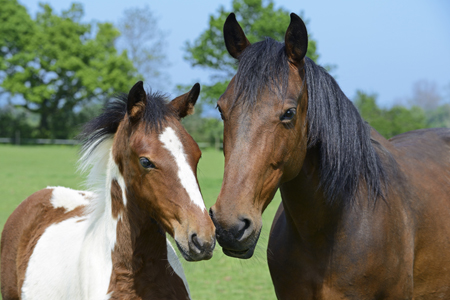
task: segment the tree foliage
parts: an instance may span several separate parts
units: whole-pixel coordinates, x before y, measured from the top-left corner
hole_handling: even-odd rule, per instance
[[[0,111],[0,137],[4,137],[11,138],[15,139],[17,133],[19,133],[21,138],[35,138],[35,131],[34,127],[30,124],[29,120],[30,116],[25,112],[16,110],[10,106],[4,106]]]
[[[260,41],[267,37],[270,37],[278,41],[284,41],[285,32],[290,21],[289,12],[283,8],[276,8],[273,1],[253,0],[232,0],[232,10],[228,11],[224,6],[220,6],[216,14],[210,16],[208,27],[194,42],[186,42],[185,50],[186,52],[185,58],[193,66],[197,66],[209,69],[216,72],[212,77],[214,84],[207,86],[202,84],[202,98],[212,102],[217,99],[223,93],[231,78],[236,71],[237,66],[235,60],[228,53],[226,49],[223,37],[223,26],[229,13],[234,12],[238,21],[246,34],[247,37],[251,43]],[[307,56],[316,61],[319,57],[316,51],[316,41],[310,37],[308,45],[308,49]]]
[[[22,96],[23,101],[15,104],[31,112],[38,114],[40,118],[38,129],[40,137],[59,138],[66,138],[67,134],[77,121],[72,111],[94,100],[103,100],[115,93],[126,91],[137,79],[137,72],[124,52],[119,54],[113,44],[120,33],[109,23],[88,24],[81,22],[83,11],[81,4],[73,4],[70,8],[59,15],[54,13],[49,5],[40,4],[40,11],[34,20],[29,16],[24,7],[15,0],[0,0],[0,27],[1,45],[0,69],[2,73],[1,88],[10,94]]]
[[[197,105],[195,109],[195,114],[182,119],[182,123],[185,128],[190,135],[194,138],[194,140],[200,143],[207,143],[211,146],[223,142],[223,122],[219,119],[212,117],[201,117],[202,113],[202,106]]]
[[[162,82],[167,82],[167,77],[161,69],[163,65],[167,66],[167,62],[165,52],[165,43],[164,32],[159,29],[157,19],[148,6],[142,8],[136,7],[125,10],[122,18],[119,20],[118,25],[121,35],[118,40],[119,48],[127,50],[128,57],[132,60],[140,75],[142,75],[144,81],[152,86],[163,87]]]
[[[447,103],[437,107],[436,109],[432,110],[426,112],[427,116],[427,120],[430,127],[443,127],[450,128],[450,104],[448,103]]]
[[[367,94],[359,90],[354,100],[355,104],[364,119],[375,129],[386,138],[390,138],[396,135],[412,130],[435,127],[430,118],[420,106],[412,106],[408,108],[400,105],[396,105],[389,109],[385,108],[381,108],[377,105],[376,100],[377,96],[374,94]]]
[[[408,101],[411,105],[415,105],[421,107],[426,111],[430,111],[434,110],[438,108],[442,100],[442,96],[439,94],[437,84],[433,82],[425,80],[421,80],[414,83],[412,89],[413,90],[412,97]]]

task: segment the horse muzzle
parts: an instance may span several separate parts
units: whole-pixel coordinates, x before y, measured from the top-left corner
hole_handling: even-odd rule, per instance
[[[244,259],[252,258],[260,234],[261,226],[256,226],[254,222],[249,218],[245,216],[240,216],[225,228],[215,215],[212,207],[210,210],[210,215],[216,228],[216,238],[224,253],[228,256]]]
[[[176,244],[180,252],[184,258],[188,261],[193,261],[208,260],[212,257],[215,246],[215,237],[207,238],[201,238],[196,232],[190,232],[187,242],[183,243],[175,238]]]

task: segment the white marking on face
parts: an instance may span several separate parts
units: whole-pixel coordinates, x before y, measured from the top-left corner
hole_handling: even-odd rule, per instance
[[[159,139],[163,145],[171,154],[173,156],[178,167],[178,174],[180,182],[187,192],[192,202],[202,209],[206,210],[194,173],[192,169],[189,165],[186,159],[186,155],[184,151],[183,146],[181,142],[175,132],[171,127],[166,127],[164,131],[160,134]]]
[[[58,208],[62,207],[68,212],[73,210],[79,206],[85,206],[89,204],[89,200],[88,199],[94,197],[92,192],[79,191],[64,187],[47,187],[47,189],[52,189],[52,196],[50,202],[54,208]]]

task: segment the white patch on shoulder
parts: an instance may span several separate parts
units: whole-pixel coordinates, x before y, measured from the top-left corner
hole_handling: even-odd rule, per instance
[[[87,221],[81,221],[82,217],[74,217],[48,227],[38,241],[29,260],[22,289],[22,293],[21,298],[25,300],[32,299],[83,299],[83,288],[78,277],[78,261],[86,230]]]
[[[166,127],[164,131],[160,134],[159,139],[163,144],[163,145],[171,154],[173,156],[178,167],[178,174],[180,182],[187,192],[192,202],[205,211],[206,209],[193,171],[187,162],[186,157],[183,146],[181,142],[175,132],[171,127]]]
[[[190,300],[191,298],[190,292],[187,280],[181,263],[171,243],[168,239],[166,239],[167,249],[167,257],[170,265],[175,272],[182,280],[188,293],[189,297]]]
[[[93,193],[86,191],[79,191],[64,187],[58,187],[46,187],[53,190],[52,195],[50,202],[54,208],[58,208],[62,207],[65,208],[66,212],[74,210],[77,206],[85,206],[89,204],[89,199],[93,199]]]

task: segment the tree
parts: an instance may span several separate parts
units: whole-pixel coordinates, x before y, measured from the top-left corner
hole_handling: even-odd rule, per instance
[[[5,106],[0,109],[0,137],[16,138],[16,133],[19,132],[20,134],[20,138],[35,138],[35,130],[28,120],[30,115],[23,111],[19,111],[10,106]]]
[[[413,106],[409,108],[403,106],[397,105],[389,109],[381,108],[376,104],[376,95],[374,94],[369,95],[361,91],[357,91],[357,94],[354,100],[355,105],[364,119],[375,129],[386,138],[390,138],[394,136],[408,131],[425,128],[429,127],[425,113],[423,109],[417,106]]]
[[[412,96],[402,99],[400,103],[405,103],[409,108],[414,106],[419,107],[424,110],[426,119],[427,127],[450,127],[450,105],[449,103],[450,95],[441,94],[440,90],[435,82],[425,80],[421,80],[414,83],[412,87]],[[450,85],[446,88],[450,91]]]
[[[128,57],[133,61],[134,65],[138,71],[143,77],[144,81],[160,88],[164,86],[163,82],[167,82],[167,76],[161,71],[161,67],[167,64],[165,52],[165,44],[164,33],[158,27],[157,19],[147,5],[143,8],[132,8],[125,10],[123,15],[118,24],[121,35],[118,40],[119,48],[127,50]]]
[[[450,128],[450,104],[446,102],[446,104],[441,105],[435,109],[430,111],[426,111],[427,122],[430,127],[443,127]]]
[[[364,119],[366,121],[381,134],[387,138],[390,134],[389,122],[385,118],[385,111],[376,104],[377,94],[367,94],[361,91],[357,91],[354,101],[355,106],[357,107],[361,115]]]
[[[278,41],[284,41],[284,36],[290,20],[289,14],[290,12],[282,8],[275,8],[274,1],[252,0],[232,0],[232,11],[227,11],[224,6],[220,6],[217,14],[210,16],[208,29],[203,32],[193,43],[186,42],[185,50],[187,53],[185,57],[192,65],[210,69],[216,71],[212,78],[215,83],[211,85],[202,85],[202,99],[205,99],[211,103],[217,99],[223,93],[231,78],[236,71],[237,66],[235,61],[227,52],[223,38],[222,29],[226,19],[230,12],[234,12],[249,41],[252,43],[263,40],[266,37],[270,37]],[[316,61],[319,57],[316,51],[316,41],[310,38],[309,40],[307,56]]]
[[[218,143],[222,143],[223,139],[223,122],[219,119],[212,117],[201,117],[203,110],[202,106],[197,105],[195,109],[195,115],[186,117],[187,118],[182,119],[182,123],[185,128],[189,134],[193,137],[196,142],[201,143],[208,143],[210,146],[215,145],[216,149]]]
[[[429,111],[437,109],[443,97],[439,94],[437,86],[435,82],[430,82],[426,80],[421,80],[414,83],[413,88],[413,96],[409,101],[411,105],[415,105],[420,107],[424,109],[425,111]]]
[[[0,0],[0,14],[1,30],[0,35],[5,32],[0,43],[7,46],[2,48],[0,69],[4,75],[1,82],[1,87],[12,95],[21,95],[24,101],[15,104],[31,112],[38,114],[40,119],[38,129],[40,137],[59,138],[67,138],[67,134],[75,124],[74,110],[94,100],[103,100],[115,93],[127,91],[137,79],[137,73],[125,52],[119,54],[113,44],[119,33],[110,23],[98,23],[94,25],[82,23],[83,10],[81,4],[73,4],[69,10],[63,11],[61,15],[56,15],[48,5],[41,5],[41,10],[34,21],[16,0]],[[10,28],[20,24],[20,30],[16,32]]]
[[[402,133],[414,130],[421,129],[429,127],[426,121],[426,117],[425,113],[423,109],[417,106],[412,106],[411,108],[407,108],[403,106],[395,106],[385,112],[386,119],[389,124],[389,132],[385,134],[389,138]]]

